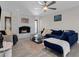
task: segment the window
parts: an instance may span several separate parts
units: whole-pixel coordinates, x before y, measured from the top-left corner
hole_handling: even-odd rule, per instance
[[[35,22],[35,34],[38,33],[38,20],[33,21]]]

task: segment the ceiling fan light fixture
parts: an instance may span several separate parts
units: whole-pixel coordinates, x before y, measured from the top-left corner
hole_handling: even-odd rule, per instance
[[[49,7],[52,5],[56,3],[56,1],[51,1],[49,4],[48,1],[43,1],[43,4],[41,1],[37,3],[41,4],[42,8],[44,12],[48,11],[49,9],[54,10],[56,10],[56,8]]]
[[[47,11],[48,9],[48,7],[46,6],[42,8],[44,9],[42,10]]]

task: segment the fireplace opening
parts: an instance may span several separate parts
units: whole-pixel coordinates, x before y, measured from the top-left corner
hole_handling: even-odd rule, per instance
[[[19,27],[19,33],[30,33],[30,27],[28,26],[23,26]]]

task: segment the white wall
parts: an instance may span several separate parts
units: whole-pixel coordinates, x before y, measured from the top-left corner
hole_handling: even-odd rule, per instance
[[[74,30],[79,33],[79,6],[77,7],[75,7],[65,11],[55,13],[55,14],[45,16],[40,18],[40,27],[41,25],[40,29],[44,28],[44,27],[52,29],[56,29],[69,30]],[[62,16],[62,21],[54,22],[54,15],[58,15],[56,14],[61,14]]]
[[[30,36],[31,35],[29,34],[34,33],[34,20],[35,20],[34,16],[30,15],[32,16],[28,15],[27,11],[28,13],[27,9],[25,12],[23,9],[19,9],[15,8],[13,8],[17,6],[10,7],[12,6],[8,6],[6,2],[0,2],[0,4],[2,8],[1,19],[0,23],[1,27],[0,25],[0,30],[5,30],[5,23],[4,19],[5,21],[5,16],[11,16],[12,18],[12,32],[13,34],[17,34],[18,36],[18,38],[25,38]],[[28,34],[19,34],[19,27],[21,26],[30,26],[31,30],[31,33],[26,33]],[[26,24],[21,23],[21,17],[24,17],[29,18],[29,22],[30,23]]]
[[[61,28],[62,24],[62,20],[61,22],[54,22],[54,15],[48,15],[44,17],[41,17],[40,20],[40,31],[42,28],[55,29],[61,29],[62,27]]]
[[[78,31],[79,31],[78,29],[79,25],[78,21],[79,23],[79,7],[75,8],[73,8],[63,12],[58,12],[54,14],[45,16],[40,18],[40,24],[41,28],[45,27],[55,29],[62,29],[67,30],[72,29]],[[54,22],[54,15],[57,15],[60,14],[62,15],[62,21]]]

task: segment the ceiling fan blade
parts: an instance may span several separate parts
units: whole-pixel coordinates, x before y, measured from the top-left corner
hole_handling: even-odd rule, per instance
[[[56,1],[53,1],[46,6],[49,6],[56,3]]]
[[[56,10],[56,8],[47,8],[49,9]]]
[[[48,1],[44,1],[45,7],[47,3],[47,2]]]
[[[45,5],[47,2],[48,1],[44,1]]]
[[[45,5],[40,1],[37,2],[41,5]]]

